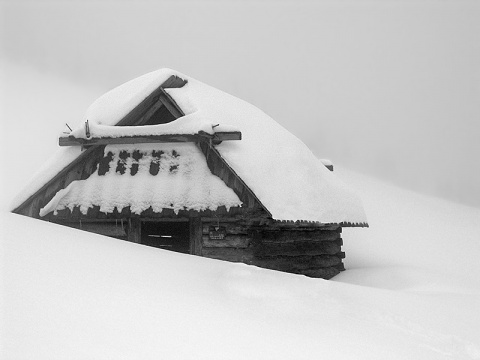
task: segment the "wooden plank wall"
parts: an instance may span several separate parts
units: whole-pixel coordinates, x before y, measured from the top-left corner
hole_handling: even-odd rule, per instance
[[[312,277],[329,279],[345,269],[342,260],[346,255],[340,250],[343,243],[341,236],[341,227],[336,226],[323,228],[319,227],[285,228],[280,229],[270,226],[252,226],[239,222],[223,222],[203,222],[203,230],[201,256],[235,262],[241,262],[265,268],[304,275]],[[211,226],[220,226],[226,228],[226,237],[221,240],[214,240],[209,238],[209,231]]]
[[[341,226],[320,226],[316,223],[309,226],[280,226],[273,224],[261,224],[262,219],[255,220],[247,218],[223,217],[200,217],[200,213],[196,212],[189,217],[163,218],[153,218],[131,217],[123,219],[121,223],[115,220],[87,219],[82,229],[98,233],[103,233],[96,230],[97,224],[105,224],[109,220],[113,227],[116,223],[124,224],[128,241],[140,243],[141,235],[141,221],[184,221],[189,218],[190,236],[190,253],[210,258],[233,262],[240,262],[269,269],[304,275],[311,277],[329,279],[345,269],[343,262],[345,255],[341,248],[343,244],[341,236],[342,230]],[[225,236],[221,239],[212,239],[209,235],[210,231],[217,228],[225,228]],[[73,227],[79,227],[71,217],[68,221],[56,219],[57,222]]]

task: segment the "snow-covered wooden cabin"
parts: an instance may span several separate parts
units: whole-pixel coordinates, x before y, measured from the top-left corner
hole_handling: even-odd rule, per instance
[[[161,69],[130,81],[110,91],[93,103],[87,111],[85,123],[59,138],[60,151],[17,199],[13,212],[150,246],[217,259],[239,262],[315,277],[330,278],[344,270],[341,233],[344,226],[368,226],[360,200],[297,138],[256,107],[216,89],[169,69]]]

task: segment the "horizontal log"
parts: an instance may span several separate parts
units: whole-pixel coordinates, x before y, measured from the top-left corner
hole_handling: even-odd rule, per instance
[[[340,234],[338,232],[334,231],[314,230],[316,231],[283,231],[263,231],[261,236],[264,241],[279,242],[285,243],[287,242],[310,241],[331,241],[340,238]]]
[[[252,251],[246,249],[224,248],[202,248],[202,256],[206,257],[234,262],[239,262],[250,263],[254,258]]]
[[[263,259],[254,259],[251,264],[264,268],[289,272],[295,272],[299,270],[315,269],[335,266],[341,263],[341,259],[334,255],[321,255],[317,256],[307,256],[285,257],[278,257]]]
[[[327,268],[315,269],[304,270],[299,272],[299,274],[301,274],[305,275],[309,277],[317,278],[330,279],[335,276],[339,274],[341,272],[335,267],[331,267]]]
[[[307,242],[285,243],[266,243],[262,242],[254,244],[253,248],[256,256],[261,257],[282,256],[295,256],[308,255],[312,256],[325,254],[328,255],[333,255],[341,251],[341,246],[332,241],[322,241],[320,242]]]
[[[246,248],[249,246],[251,239],[244,235],[227,235],[223,240],[210,239],[208,235],[203,235],[202,238],[203,247],[224,248]]]
[[[345,258],[345,252],[341,251],[335,254],[338,258],[343,259]]]
[[[87,139],[81,138],[77,138],[73,136],[63,136],[59,138],[59,146],[81,146],[98,145],[121,144],[153,143],[174,142],[194,142],[199,140],[197,136],[185,134],[173,134],[171,135],[162,135],[140,136],[105,137],[94,137]]]
[[[241,140],[241,132],[236,131],[234,132],[217,132],[212,135],[207,133],[189,134],[174,134],[152,135],[136,135],[116,137],[93,137],[85,139],[86,138],[77,138],[71,135],[69,136],[61,136],[59,139],[59,146],[83,146],[98,145],[121,144],[153,143],[178,142],[196,142],[209,139],[214,139],[219,141],[230,140]]]
[[[216,142],[219,142],[227,140],[241,140],[241,136],[242,136],[240,131],[227,131],[229,132],[224,131],[222,132],[216,132],[215,131],[213,140]]]
[[[292,231],[301,230],[309,231],[316,230],[326,230],[333,231],[342,232],[342,228],[338,225],[327,225],[317,222],[309,222],[295,221],[297,222],[290,221],[282,222],[274,221],[268,225],[269,229],[274,230],[294,230]]]
[[[231,224],[220,223],[219,226],[225,228],[227,234],[245,234],[245,236],[248,232],[248,227],[246,226]],[[204,222],[203,229],[203,234],[208,235],[210,230],[210,227],[216,227],[218,223],[205,224]]]

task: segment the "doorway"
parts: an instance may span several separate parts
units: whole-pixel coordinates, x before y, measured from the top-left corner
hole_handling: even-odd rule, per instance
[[[183,253],[190,253],[190,237],[189,222],[187,221],[168,222],[162,221],[146,221],[141,223],[141,244],[158,248]]]

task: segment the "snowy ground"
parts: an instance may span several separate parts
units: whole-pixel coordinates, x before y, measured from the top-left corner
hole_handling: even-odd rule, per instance
[[[8,204],[56,147],[57,136],[67,122],[81,120],[84,109],[105,90],[80,88],[50,76],[10,64],[4,67],[0,89],[7,100],[1,107],[2,147],[6,155],[0,171],[0,310],[0,359],[339,359],[480,359],[480,210],[408,192],[338,168],[334,171],[357,189],[364,202],[371,227],[367,229],[344,229],[347,270],[330,282],[148,248],[7,213]],[[31,106],[23,106],[25,97]]]
[[[347,270],[331,281],[315,279],[159,250],[71,229],[8,213],[1,212],[2,336],[1,357],[7,359],[365,359],[480,359],[480,283],[477,277],[480,272],[480,210],[459,205],[405,191],[347,171],[335,170],[348,182],[357,188],[364,201],[371,229],[347,229],[344,233]]]

